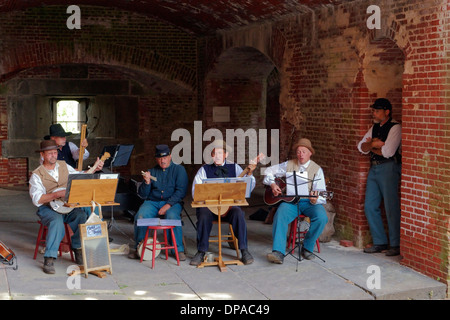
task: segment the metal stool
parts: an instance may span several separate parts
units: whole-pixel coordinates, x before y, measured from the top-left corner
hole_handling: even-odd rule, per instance
[[[75,261],[73,252],[71,246],[71,242],[70,229],[68,225],[69,224],[64,223],[65,230],[65,234],[64,237],[59,246],[59,256],[62,256],[62,253],[64,249],[64,247],[68,247],[71,257],[71,261]],[[40,245],[45,245],[48,228],[41,223],[41,221],[36,221],[40,224],[40,228],[38,234],[36,242],[36,245],[34,254],[33,259],[36,259],[37,254]]]
[[[238,239],[236,238],[231,224],[227,222],[220,222],[223,223],[228,223],[229,225],[229,229],[230,233],[227,235],[222,235],[221,240],[222,242],[226,242],[230,243],[230,246],[231,248],[236,250],[237,257],[238,261],[240,259],[240,255],[238,247]],[[218,238],[218,236],[210,236],[209,242],[217,242],[220,240],[212,239],[210,238]],[[213,224],[218,224],[218,221],[213,221]]]
[[[295,247],[297,235],[297,232],[298,216],[295,220],[291,222],[289,237],[288,245],[288,249],[292,249]],[[316,241],[316,245],[319,253],[320,253],[320,246],[318,238]],[[300,232],[302,237],[304,238],[305,234],[309,231],[308,230],[306,231]],[[306,218],[306,216],[302,215],[300,215],[300,218]]]
[[[154,269],[155,263],[155,253],[157,249],[155,245],[161,245],[161,248],[158,248],[158,250],[166,250],[166,260],[168,260],[168,249],[174,249],[178,267],[180,264],[177,246],[176,241],[173,230],[175,226],[148,226],[147,229],[142,248],[140,262],[142,262],[144,257],[145,250],[147,249],[152,251],[152,269]],[[163,230],[164,238],[164,242],[157,242],[157,230]],[[153,230],[153,243],[150,245],[147,244],[150,229]],[[167,234],[167,230],[170,230],[172,239],[173,245],[169,245]]]

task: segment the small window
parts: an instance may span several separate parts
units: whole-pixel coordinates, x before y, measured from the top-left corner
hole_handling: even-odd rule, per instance
[[[68,99],[54,99],[53,110],[54,115],[53,118],[53,123],[57,123],[61,124],[65,131],[75,133],[75,134],[80,133],[82,124],[86,124],[86,101],[82,100]]]

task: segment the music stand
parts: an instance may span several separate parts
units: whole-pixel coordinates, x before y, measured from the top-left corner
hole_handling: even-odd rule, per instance
[[[214,259],[214,262],[203,262],[196,267],[200,268],[207,266],[218,266],[221,272],[227,271],[226,265],[230,264],[243,265],[243,263],[239,260],[232,260],[224,261],[222,257],[222,246],[221,223],[221,215],[227,211],[230,206],[247,206],[248,204],[245,198],[246,187],[246,183],[240,182],[235,183],[205,184],[197,184],[195,187],[194,198],[192,204],[191,204],[193,208],[207,207],[209,209],[214,213],[218,215],[218,238],[219,250],[218,257]]]
[[[128,163],[132,152],[134,148],[133,144],[119,144],[115,145],[105,146],[102,153],[108,152],[113,156],[104,162],[104,167],[109,167],[111,172],[113,172],[113,167],[126,166]],[[110,221],[108,227],[109,231],[114,226],[119,232],[128,237],[115,223],[113,206],[111,208],[111,216]]]
[[[303,248],[303,241],[304,239],[301,234],[301,216],[300,209],[298,205],[298,201],[302,198],[306,198],[306,195],[298,195],[298,186],[306,183],[311,182],[311,191],[313,186],[312,182],[316,181],[314,180],[315,176],[311,179],[306,178],[306,182],[299,184],[297,182],[297,178],[296,171],[293,171],[293,176],[295,191],[295,201],[297,209],[297,220],[298,218],[297,229],[296,244],[291,250],[284,255],[285,256],[290,255],[297,259],[297,272],[298,270],[298,262],[303,260],[301,253]],[[293,253],[297,247],[298,249],[298,256],[295,256]],[[310,252],[324,262],[326,262],[313,252]]]

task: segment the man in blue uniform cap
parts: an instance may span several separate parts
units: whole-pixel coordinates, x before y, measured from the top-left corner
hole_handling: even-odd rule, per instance
[[[172,162],[170,148],[165,144],[155,146],[155,154],[157,165],[143,173],[144,180],[138,190],[139,196],[144,200],[135,217],[135,249],[144,238],[147,227],[138,227],[136,224],[138,219],[147,218],[158,218],[177,219],[181,221],[182,201],[186,194],[188,185],[188,177],[186,171],[183,166],[176,164]],[[182,226],[176,226],[174,232],[180,261],[186,260],[182,239]],[[129,255],[129,258],[134,259],[140,258],[136,250],[132,250]],[[173,240],[169,239],[170,243]]]

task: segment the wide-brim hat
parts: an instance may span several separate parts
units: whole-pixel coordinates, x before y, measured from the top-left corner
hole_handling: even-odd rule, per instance
[[[161,145],[157,145],[155,149],[155,157],[158,158],[164,157],[170,155],[171,153],[171,151],[168,145],[162,144]]]
[[[293,151],[296,151],[298,147],[302,146],[305,147],[311,151],[312,155],[316,154],[315,153],[315,150],[313,148],[310,140],[306,138],[302,138],[301,137],[295,145],[294,144]]]
[[[49,135],[47,135],[43,138],[46,140],[49,140],[51,136],[60,137],[64,137],[72,135],[72,132],[66,132],[62,126],[61,124],[52,124],[49,129]]]
[[[372,106],[371,104],[371,108],[376,109],[387,110],[391,110],[392,112],[392,106],[389,100],[385,98],[378,98],[378,100],[377,98]]]
[[[45,140],[40,143],[40,149],[38,150],[35,151],[37,152],[43,152],[45,151],[58,149],[58,146],[54,140]]]

